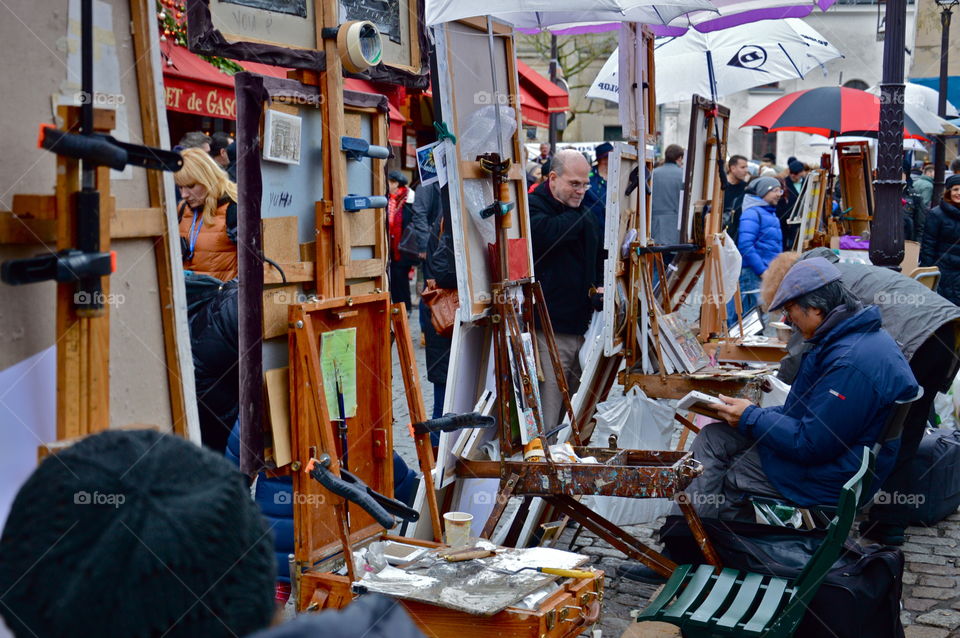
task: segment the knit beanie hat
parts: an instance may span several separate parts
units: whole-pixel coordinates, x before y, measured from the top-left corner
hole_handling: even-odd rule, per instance
[[[954,186],[960,185],[960,174],[955,174],[946,178],[945,183],[945,188],[948,189],[952,188]]]
[[[781,183],[777,178],[768,176],[763,176],[750,181],[747,187],[747,192],[748,192],[762,198],[769,192],[775,188],[781,187]]]
[[[16,636],[127,638],[154,636],[177,637],[244,636],[267,626],[272,618],[275,565],[271,535],[250,495],[244,478],[227,460],[178,437],[147,430],[104,432],[84,439],[57,454],[45,459],[18,492],[0,539],[0,612]]]

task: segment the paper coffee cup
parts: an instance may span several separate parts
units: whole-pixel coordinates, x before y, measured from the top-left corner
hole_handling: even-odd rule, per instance
[[[465,512],[448,512],[443,515],[446,540],[447,545],[454,547],[461,547],[467,545],[471,536],[471,524],[473,519],[473,515]]]

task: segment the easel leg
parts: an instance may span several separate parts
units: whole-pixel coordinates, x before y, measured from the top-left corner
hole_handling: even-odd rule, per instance
[[[514,488],[519,477],[515,474],[511,474],[503,484],[496,497],[496,502],[492,511],[488,518],[480,535],[480,538],[489,539],[492,535],[501,518],[507,504],[512,496]]]
[[[576,420],[572,406],[569,391],[560,359],[551,322],[547,311],[544,297],[539,282],[535,282],[528,287],[528,293],[532,293],[534,297],[541,323],[541,327],[547,344],[557,384],[560,390],[565,410],[570,418],[572,438],[575,446],[581,446],[582,442],[579,425]]]
[[[675,499],[680,508],[695,539],[708,564],[714,565],[719,569],[722,565],[718,554],[709,539],[703,526],[699,516],[685,493],[679,493]]]
[[[391,305],[391,319],[403,380],[411,424],[426,421],[426,415],[419,378],[417,371],[408,321],[404,305],[400,303]],[[434,541],[440,542],[442,533],[433,475],[435,463],[431,441],[428,434],[413,434],[416,445],[419,466],[421,471],[431,522]]]
[[[558,511],[565,514],[630,558],[639,561],[662,576],[669,577],[676,568],[676,563],[648,547],[613,523],[592,511],[568,495],[557,495],[543,498],[556,507]]]

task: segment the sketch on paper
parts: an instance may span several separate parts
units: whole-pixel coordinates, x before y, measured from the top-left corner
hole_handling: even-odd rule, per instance
[[[274,110],[268,109],[265,116],[263,158],[272,161],[299,165],[300,161],[302,121],[300,117]]]

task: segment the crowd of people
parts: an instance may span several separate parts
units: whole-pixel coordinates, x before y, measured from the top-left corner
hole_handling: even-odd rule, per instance
[[[189,133],[180,142],[184,165],[175,177],[203,448],[151,431],[110,432],[91,436],[43,462],[19,492],[0,540],[0,612],[17,635],[29,635],[35,627],[51,628],[44,635],[172,635],[300,636],[337,626],[339,635],[420,636],[395,602],[370,596],[340,615],[309,616],[275,627],[277,580],[289,583],[285,558],[293,549],[292,507],[278,508],[276,494],[293,490],[289,479],[260,476],[253,491],[238,471],[237,222],[236,151],[229,136]],[[802,506],[834,504],[845,481],[859,468],[863,447],[878,449],[873,490],[904,490],[912,478],[914,458],[937,392],[948,389],[959,367],[956,327],[960,313],[960,161],[955,162],[937,206],[930,166],[924,166],[904,191],[904,214],[910,237],[921,242],[920,265],[937,265],[941,273],[939,294],[903,274],[869,265],[840,263],[835,251],[823,248],[794,253],[797,225],[788,223],[810,168],[791,157],[782,170],[768,153],[754,170],[743,155],[728,157],[724,177],[723,226],[740,251],[742,308],[781,313],[793,331],[778,377],[791,386],[782,406],[762,407],[747,399],[720,396],[719,421],[706,425],[694,439],[691,451],[705,468],[688,490],[702,517],[751,521],[751,497],[762,496]],[[608,162],[612,144],[597,145],[592,160],[574,149],[552,151],[544,144],[528,168],[531,246],[562,369],[554,371],[550,357],[541,357],[540,412],[547,430],[564,420],[564,408],[557,376],[562,374],[572,396],[581,380],[579,354],[591,319],[602,306]],[[418,314],[429,380],[434,386],[433,418],[443,413],[451,339],[435,327],[428,304],[415,298],[426,289],[458,289],[451,211],[437,182],[414,189],[403,171],[389,172],[386,218],[391,300]],[[659,244],[676,245],[685,174],[683,147],[670,145],[651,175],[652,238]],[[887,545],[902,545],[911,514],[903,503],[874,504],[859,529],[864,536]],[[416,478],[395,454],[394,479],[400,499],[410,503]],[[901,437],[884,438],[889,418],[897,402],[910,402]],[[910,306],[876,303],[881,294],[921,299]],[[535,338],[542,353],[548,350],[544,327],[537,317]],[[633,564],[623,574],[648,580],[650,571]],[[89,506],[78,493],[113,499]]]

